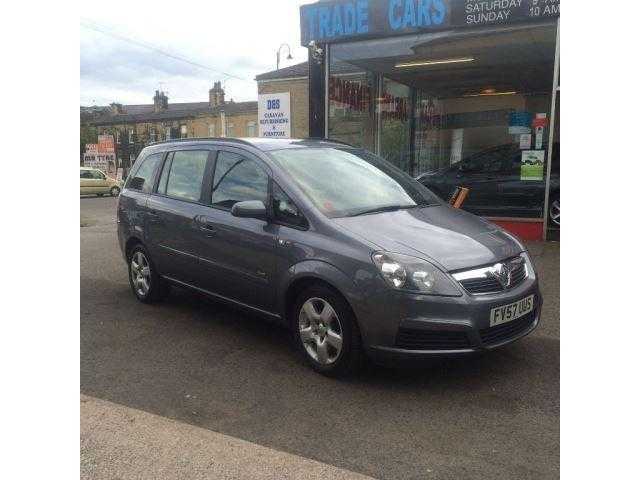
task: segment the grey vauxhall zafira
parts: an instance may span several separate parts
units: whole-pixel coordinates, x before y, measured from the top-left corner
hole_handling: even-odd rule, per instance
[[[538,325],[542,302],[535,271],[526,249],[517,239],[499,227],[469,213],[453,208],[405,173],[368,151],[329,141],[219,138],[169,141],[148,146],[140,153],[121,193],[117,213],[119,243],[128,265],[130,286],[138,299],[146,303],[161,300],[173,286],[189,288],[278,321],[292,330],[300,353],[317,372],[336,375],[356,370],[364,356],[377,360],[415,359],[488,350],[504,345],[530,333]]]

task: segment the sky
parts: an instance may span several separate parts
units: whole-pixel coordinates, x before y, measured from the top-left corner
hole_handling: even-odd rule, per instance
[[[223,82],[227,100],[242,101],[257,100],[257,85],[254,79],[255,75],[276,69],[276,52],[282,43],[290,44],[293,60],[286,60],[287,48],[282,49],[281,67],[307,61],[307,49],[300,45],[299,16],[299,5],[314,2],[301,0],[211,0],[207,2],[142,2],[117,0],[107,3],[91,0],[80,3],[80,106],[107,105],[113,102],[128,104],[150,103],[157,88],[166,91],[170,102],[208,101],[208,91],[218,79]]]

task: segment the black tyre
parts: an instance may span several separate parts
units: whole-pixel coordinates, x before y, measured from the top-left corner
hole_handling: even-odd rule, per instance
[[[112,197],[116,197],[120,195],[121,189],[117,186],[115,186],[110,189],[110,193]]]
[[[152,303],[163,300],[169,293],[170,288],[169,284],[158,275],[150,256],[146,249],[140,244],[134,247],[131,251],[128,259],[129,281],[132,290],[137,299],[144,303]]]
[[[323,285],[317,284],[309,287],[300,294],[291,310],[290,317],[296,346],[307,362],[313,369],[320,373],[331,376],[338,376],[355,373],[362,365],[364,357],[362,350],[361,337],[355,317],[345,299],[334,290]]]
[[[548,216],[549,218],[549,225],[556,228],[560,228],[560,197],[551,197],[549,200]]]

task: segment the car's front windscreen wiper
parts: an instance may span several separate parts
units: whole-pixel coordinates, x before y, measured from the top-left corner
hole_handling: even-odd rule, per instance
[[[410,209],[427,206],[430,204],[415,204],[413,205],[392,205],[375,207],[370,209],[363,210],[347,216],[357,216],[378,213],[395,211],[407,209]]]

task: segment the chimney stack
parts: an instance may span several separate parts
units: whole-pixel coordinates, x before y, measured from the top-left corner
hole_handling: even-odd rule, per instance
[[[168,106],[168,98],[164,92],[156,90],[155,95],[153,98],[154,102],[154,112],[156,113],[167,110]]]
[[[213,108],[225,105],[225,98],[224,100],[225,93],[221,85],[220,81],[214,83],[213,88],[209,90],[209,99],[210,107]]]
[[[124,113],[123,105],[119,103],[111,103],[110,105],[111,113],[115,115]]]

